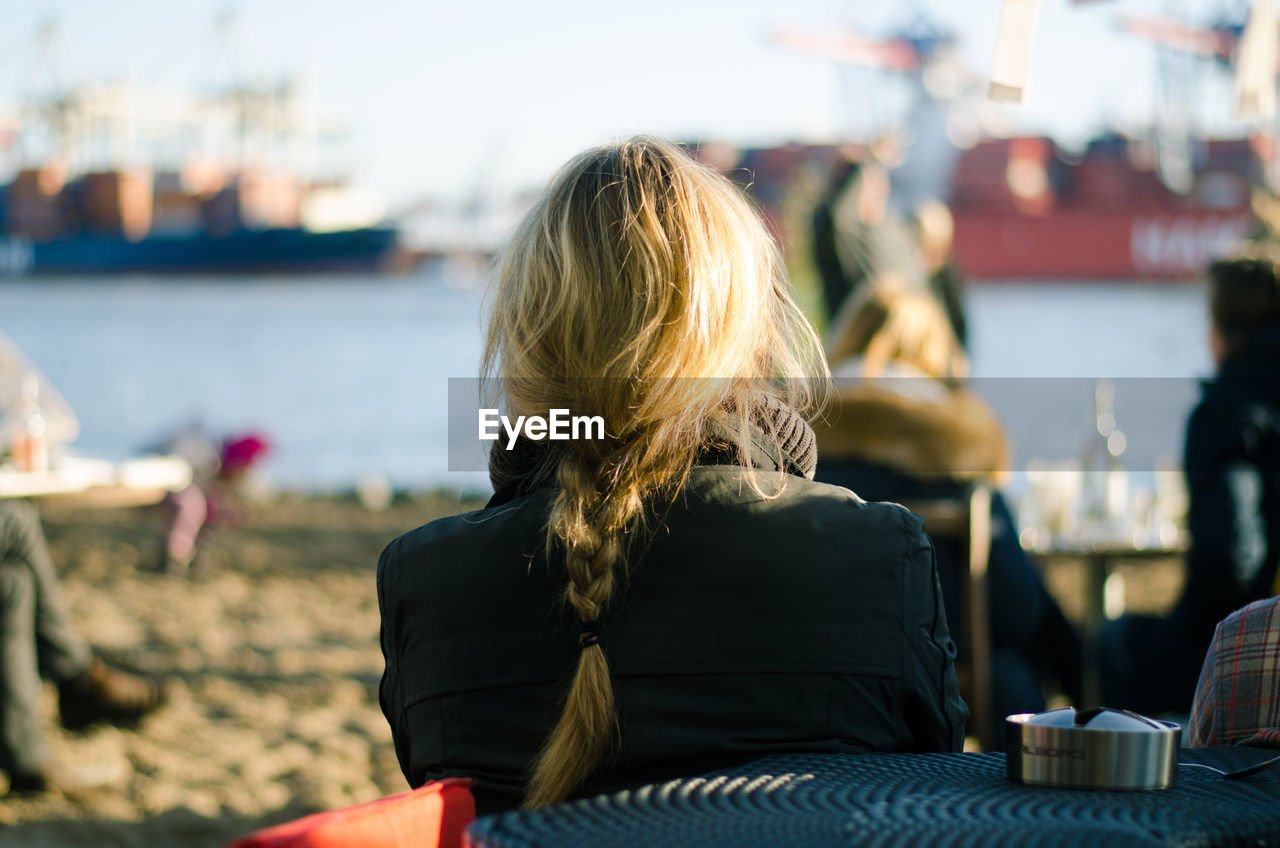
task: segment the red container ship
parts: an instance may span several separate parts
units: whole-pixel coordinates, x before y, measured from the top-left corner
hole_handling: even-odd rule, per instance
[[[1052,141],[1041,137],[985,140],[960,155],[953,173],[950,205],[955,221],[956,263],[971,277],[987,280],[1078,279],[1167,280],[1198,275],[1214,257],[1221,256],[1255,227],[1249,199],[1256,159],[1248,141],[1204,141],[1191,190],[1183,196],[1167,188],[1154,169],[1154,152],[1149,144],[1116,137],[1094,140],[1076,162],[1062,155]]]
[[[842,30],[778,30],[775,44],[831,61],[862,75],[861,95],[873,104],[878,87],[895,85],[909,92],[904,110],[888,135],[911,139],[904,162],[891,173],[899,203],[903,215],[927,195],[946,201],[955,220],[954,250],[958,268],[975,280],[1172,280],[1190,278],[1256,228],[1250,203],[1251,187],[1280,180],[1263,181],[1261,162],[1275,162],[1274,143],[1193,138],[1185,116],[1196,110],[1191,88],[1170,77],[1163,88],[1170,115],[1152,115],[1152,133],[1164,146],[1159,156],[1155,141],[1111,136],[1096,139],[1079,153],[1065,151],[1044,137],[991,137],[979,141],[988,79],[965,68],[954,52],[954,32],[914,8],[877,36]],[[803,244],[786,226],[787,191],[830,169],[840,152],[835,146],[787,146],[745,152],[737,164],[786,244]],[[1121,28],[1160,46],[1161,56],[1190,56],[1200,71],[1217,75],[1232,69],[1245,26],[1236,7],[1206,28],[1176,19],[1120,19]],[[970,130],[956,135],[949,129],[955,116]],[[793,199],[817,203],[812,186]]]

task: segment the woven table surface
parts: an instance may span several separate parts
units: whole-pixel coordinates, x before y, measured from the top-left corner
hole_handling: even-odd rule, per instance
[[[778,755],[707,776],[677,780],[533,811],[513,811],[479,819],[468,831],[473,848],[532,848],[536,846],[614,846],[621,848],[713,848],[717,846],[1031,846],[1280,846],[1280,766],[1249,779],[1225,781],[1210,771],[1179,765],[1175,787],[1161,791],[1068,790],[1020,785],[1006,780],[1004,754],[915,754],[817,755]],[[1182,751],[1182,762],[1202,762],[1228,768],[1261,759],[1259,751]]]

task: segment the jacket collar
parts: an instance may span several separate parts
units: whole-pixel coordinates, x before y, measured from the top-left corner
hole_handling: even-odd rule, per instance
[[[824,464],[850,460],[869,462],[926,480],[996,481],[1008,467],[1008,453],[1004,434],[993,412],[978,396],[960,387],[931,378],[919,372],[896,368],[875,379],[859,377],[860,363],[854,361],[837,367],[835,400],[816,436]]]

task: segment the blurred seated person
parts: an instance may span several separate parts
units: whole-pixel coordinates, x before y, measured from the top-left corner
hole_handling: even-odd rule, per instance
[[[1188,527],[1190,538],[1183,592],[1167,617],[1127,616],[1105,624],[1100,638],[1103,697],[1107,704],[1153,714],[1189,711],[1203,657],[1219,621],[1248,602],[1279,593],[1277,565],[1280,560],[1280,276],[1269,249],[1258,244],[1239,257],[1215,262],[1208,270],[1209,309],[1211,321],[1209,344],[1217,369],[1187,421],[1184,467],[1189,498]]]
[[[965,718],[930,544],[919,519],[895,505],[866,503],[844,489],[813,482],[814,436],[803,414],[828,385],[819,339],[796,307],[776,244],[734,185],[665,141],[641,138],[586,151],[567,163],[518,228],[497,271],[489,318],[483,376],[496,380],[507,415],[546,415],[551,408],[602,417],[603,433],[564,441],[495,442],[489,457],[494,496],[483,510],[433,522],[396,538],[382,553],[377,578],[385,667],[379,694],[403,772],[413,787],[446,775],[473,778],[478,812],[533,806],[738,765],[777,752],[958,751]]]
[[[1190,747],[1205,747],[1237,744],[1264,747],[1280,747],[1280,596],[1254,602],[1231,614],[1218,625],[1205,657],[1191,711],[1188,730]]]
[[[171,517],[164,541],[163,558],[159,569],[170,574],[183,575],[199,564],[199,544],[210,528],[219,524],[234,525],[243,522],[247,511],[241,496],[247,477],[260,459],[270,451],[270,445],[261,434],[251,433],[227,437],[220,444],[198,426],[185,429],[164,444],[163,451],[181,456],[189,462],[193,470],[193,482],[185,488],[167,495],[163,504]]]
[[[941,307],[931,296],[904,288],[891,278],[856,295],[830,330],[827,352],[836,384],[835,399],[817,433],[819,452],[817,480],[849,488],[868,501],[916,501],[962,497],[978,484],[995,488],[1008,465],[1004,432],[988,405],[962,385],[968,365]],[[1081,693],[1081,646],[1077,635],[1041,582],[1037,570],[1020,545],[1016,525],[1004,498],[993,490],[991,510],[992,535],[988,571],[993,717],[1045,709],[1047,688],[1053,682],[1078,704]],[[957,545],[938,543],[938,565],[951,633],[963,634],[962,577],[966,554]]]
[[[35,509],[24,500],[0,499],[0,767],[9,777],[10,793],[34,793],[58,788],[58,781],[52,768],[41,715],[42,678],[57,684],[59,717],[64,728],[81,729],[99,722],[131,724],[160,706],[165,696],[160,684],[117,670],[97,658],[74,627],[60,594],[58,580]]]

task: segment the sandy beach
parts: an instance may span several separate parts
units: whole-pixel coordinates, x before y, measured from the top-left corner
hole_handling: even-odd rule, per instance
[[[42,507],[44,522],[69,606],[85,634],[104,655],[123,665],[172,680],[173,700],[132,732],[105,727],[74,735],[56,726],[55,691],[48,687],[47,729],[59,772],[72,787],[62,794],[30,799],[0,798],[0,848],[141,848],[222,846],[248,831],[316,811],[354,804],[406,789],[377,700],[376,686],[382,670],[374,580],[378,552],[396,534],[439,516],[479,505],[440,495],[399,498],[385,511],[369,511],[352,499],[287,496],[255,509],[243,526],[219,530],[209,542],[204,570],[185,578],[148,571],[158,557],[163,518],[157,511]],[[1132,568],[1128,582],[1131,609],[1157,610],[1168,604],[1178,590],[1178,566],[1173,562]],[[1079,614],[1080,570],[1069,563],[1055,566],[1045,575],[1070,616]]]
[[[171,679],[172,700],[133,732],[105,727],[74,735],[56,726],[56,692],[48,686],[47,730],[60,778],[72,786],[64,794],[28,799],[0,798],[0,847],[221,846],[257,827],[406,790],[375,692],[382,667],[374,576],[379,551],[395,535],[436,517],[474,506],[441,495],[399,499],[388,510],[372,512],[350,499],[285,497],[254,511],[242,527],[220,530],[210,539],[203,572],[175,578],[146,570],[158,559],[164,518],[154,510],[41,509],[67,602],[84,634],[105,656],[127,667]]]

